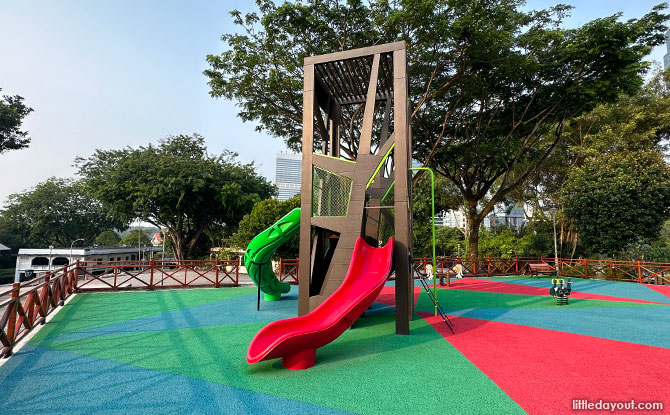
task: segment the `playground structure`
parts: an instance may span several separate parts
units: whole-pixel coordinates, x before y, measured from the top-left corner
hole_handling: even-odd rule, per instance
[[[284,368],[305,369],[314,365],[316,349],[334,340],[368,308],[380,292],[393,267],[395,274],[396,334],[409,334],[409,323],[413,316],[414,294],[410,256],[412,227],[410,176],[411,162],[411,146],[408,110],[408,84],[405,42],[388,44],[304,58],[302,167],[301,208],[293,211],[252,240],[245,255],[245,263],[253,280],[265,294],[266,300],[277,300],[290,288],[277,280],[269,265],[270,257],[276,248],[300,228],[300,245],[298,318],[273,322],[256,334],[248,350],[247,359],[249,363],[281,357]],[[342,135],[343,111],[352,106],[363,111],[360,129],[355,135],[352,127],[344,145]]]

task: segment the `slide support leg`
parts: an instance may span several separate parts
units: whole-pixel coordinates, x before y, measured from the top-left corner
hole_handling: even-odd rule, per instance
[[[315,364],[316,349],[306,349],[297,352],[293,354],[282,357],[282,367],[292,370],[302,370],[307,369],[311,367]]]

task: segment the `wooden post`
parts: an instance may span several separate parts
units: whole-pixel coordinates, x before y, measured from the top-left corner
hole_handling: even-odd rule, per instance
[[[78,289],[78,285],[80,269],[80,260],[78,260],[76,261],[75,272],[75,276],[74,281],[75,279],[74,288],[76,290]]]
[[[515,275],[519,275],[519,257],[516,257],[515,266]]]
[[[282,276],[283,262],[283,258],[280,258],[279,261],[279,268],[278,277],[279,281],[282,281]]]
[[[393,52],[393,82],[394,128],[395,146],[394,151],[395,183],[394,188],[395,226],[395,234],[394,259],[396,271],[396,287],[395,291],[396,309],[396,333],[406,335],[410,333],[409,324],[413,317],[414,299],[413,279],[408,256],[412,246],[411,185],[410,178],[411,156],[411,145],[408,110],[408,86],[406,52],[404,47]]]
[[[300,262],[300,273],[305,277],[299,284],[300,296],[298,306],[298,315],[306,315],[310,310],[309,297],[311,268],[311,244],[312,186],[312,166],[314,139],[314,113],[315,105],[314,88],[315,84],[314,71],[314,64],[304,64],[303,102],[302,152],[301,195],[301,207],[299,256],[304,259]]]
[[[235,273],[235,286],[238,286],[239,284],[239,276],[240,258],[238,257],[236,258]]]
[[[40,300],[41,305],[42,309],[42,313],[44,317],[41,322],[42,326],[46,321],[46,316],[48,312],[51,292],[50,285],[50,277],[47,275],[45,278],[45,283],[42,289]]]
[[[218,259],[219,258],[215,259],[215,288],[219,288],[219,263]]]
[[[614,279],[613,270],[613,264],[610,262],[609,266],[610,270],[610,279]]]
[[[584,278],[588,279],[588,271],[587,260],[585,257],[583,261],[584,267]]]
[[[641,265],[639,259],[637,262],[638,279],[638,283],[642,283]]]
[[[12,286],[11,298],[12,300],[8,305],[7,311],[9,314],[7,324],[7,329],[6,333],[9,343],[9,347],[5,353],[4,357],[8,357],[12,354],[15,343],[16,333],[16,327],[17,305],[19,301],[19,297],[21,283],[15,282]]]
[[[152,258],[150,262],[150,277],[149,290],[153,290],[154,288],[154,259]]]

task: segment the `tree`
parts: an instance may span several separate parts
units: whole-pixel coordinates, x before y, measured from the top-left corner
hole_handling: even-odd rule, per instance
[[[257,203],[249,214],[245,215],[239,224],[239,231],[232,236],[231,240],[231,244],[238,249],[246,249],[251,240],[261,232],[274,224],[275,222],[295,208],[300,206],[300,194],[292,198],[285,201],[279,201],[275,199],[268,199]],[[296,235],[287,241],[278,248],[275,255],[284,258],[295,258],[298,256],[299,244],[298,232]]]
[[[145,231],[138,229],[132,229],[124,238],[119,241],[120,245],[129,246],[151,246],[151,240]]]
[[[593,110],[574,119],[565,126],[564,139],[525,185],[514,194],[515,199],[521,201],[530,201],[534,209],[534,214],[542,214],[541,205],[561,207],[561,192],[572,170],[583,167],[602,155],[616,153],[623,154],[633,151],[650,151],[665,152],[668,148],[668,140],[670,136],[670,71],[659,71],[634,95],[621,94],[617,103],[599,105]],[[578,248],[579,234],[573,220],[559,212],[557,219],[560,253],[573,256]]]
[[[415,258],[424,257],[432,257],[432,228],[431,183],[429,175],[424,175],[422,179],[417,182],[412,195],[413,203],[413,254]],[[436,214],[444,210],[457,209],[460,201],[452,184],[443,177],[435,176],[435,212]],[[440,256],[451,255],[446,252],[448,251],[458,252],[453,249],[456,243],[450,234],[445,238],[444,234],[440,234],[442,227],[436,228],[436,254]]]
[[[118,246],[121,239],[117,233],[111,230],[105,230],[98,235],[94,240],[94,244],[100,246]]]
[[[652,151],[633,151],[635,152],[604,154],[593,158],[585,165],[572,171],[562,193],[564,198],[565,214],[575,220],[582,243],[591,253],[612,255],[618,253],[627,245],[642,239],[656,238],[659,234],[662,225],[670,212],[670,169],[659,152]]]
[[[45,247],[52,244],[58,247],[69,247],[73,240],[84,238],[86,244],[91,244],[96,236],[103,230],[119,226],[119,222],[109,217],[98,202],[88,193],[81,182],[67,179],[50,178],[24,193],[10,195],[5,208],[0,213],[0,240],[15,250],[22,247]]]
[[[172,243],[176,259],[190,258],[205,255],[210,246],[204,237],[209,229],[223,228],[229,235],[234,231],[245,214],[251,211],[254,204],[273,195],[275,187],[255,172],[253,164],[240,164],[236,159],[237,154],[225,151],[220,155],[209,155],[204,144],[204,138],[198,135],[187,136],[180,135],[166,137],[157,144],[136,149],[128,148],[121,150],[98,150],[87,159],[79,158],[76,163],[87,186],[109,212],[127,223],[138,217],[159,228],[168,228],[167,237]]]
[[[20,131],[23,120],[33,109],[27,106],[23,102],[24,98],[18,95],[12,96],[4,95],[0,101],[0,154],[10,150],[14,150],[24,148],[28,146],[30,142],[27,131]]]
[[[664,5],[657,6],[641,18],[621,23],[619,14],[589,22],[577,29],[561,29],[560,24],[570,7],[561,5],[545,10],[524,12],[519,9],[524,1],[512,0],[465,2],[456,0],[377,2],[366,5],[357,0],[342,3],[313,0],[276,6],[271,0],[257,0],[259,12],[245,15],[233,10],[234,22],[241,28],[242,34],[224,34],[221,39],[227,44],[225,53],[206,57],[211,67],[204,72],[208,78],[212,96],[238,100],[241,109],[238,115],[245,120],[257,120],[260,128],[284,139],[289,147],[296,149],[300,147],[302,114],[302,60],[306,56],[403,39],[408,45],[414,158],[433,168],[457,187],[467,208],[469,254],[476,257],[478,251],[478,233],[481,222],[497,203],[524,183],[560,142],[567,121],[593,109],[599,103],[615,102],[620,93],[632,93],[640,87],[647,65],[642,60],[652,47],[662,43],[667,15],[662,12]],[[352,159],[356,156],[356,128],[362,116],[361,107],[345,107],[343,111],[343,125],[353,126],[342,131],[342,152]]]

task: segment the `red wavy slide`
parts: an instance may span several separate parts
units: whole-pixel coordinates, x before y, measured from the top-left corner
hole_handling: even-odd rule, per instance
[[[259,331],[253,339],[247,353],[247,361],[251,364],[281,357],[283,367],[297,371],[314,366],[317,349],[333,341],[355,322],[371,304],[379,294],[387,279],[391,269],[394,242],[392,237],[384,247],[374,248],[359,237],[356,242],[347,274],[341,286],[313,311],[303,316],[272,322]]]

